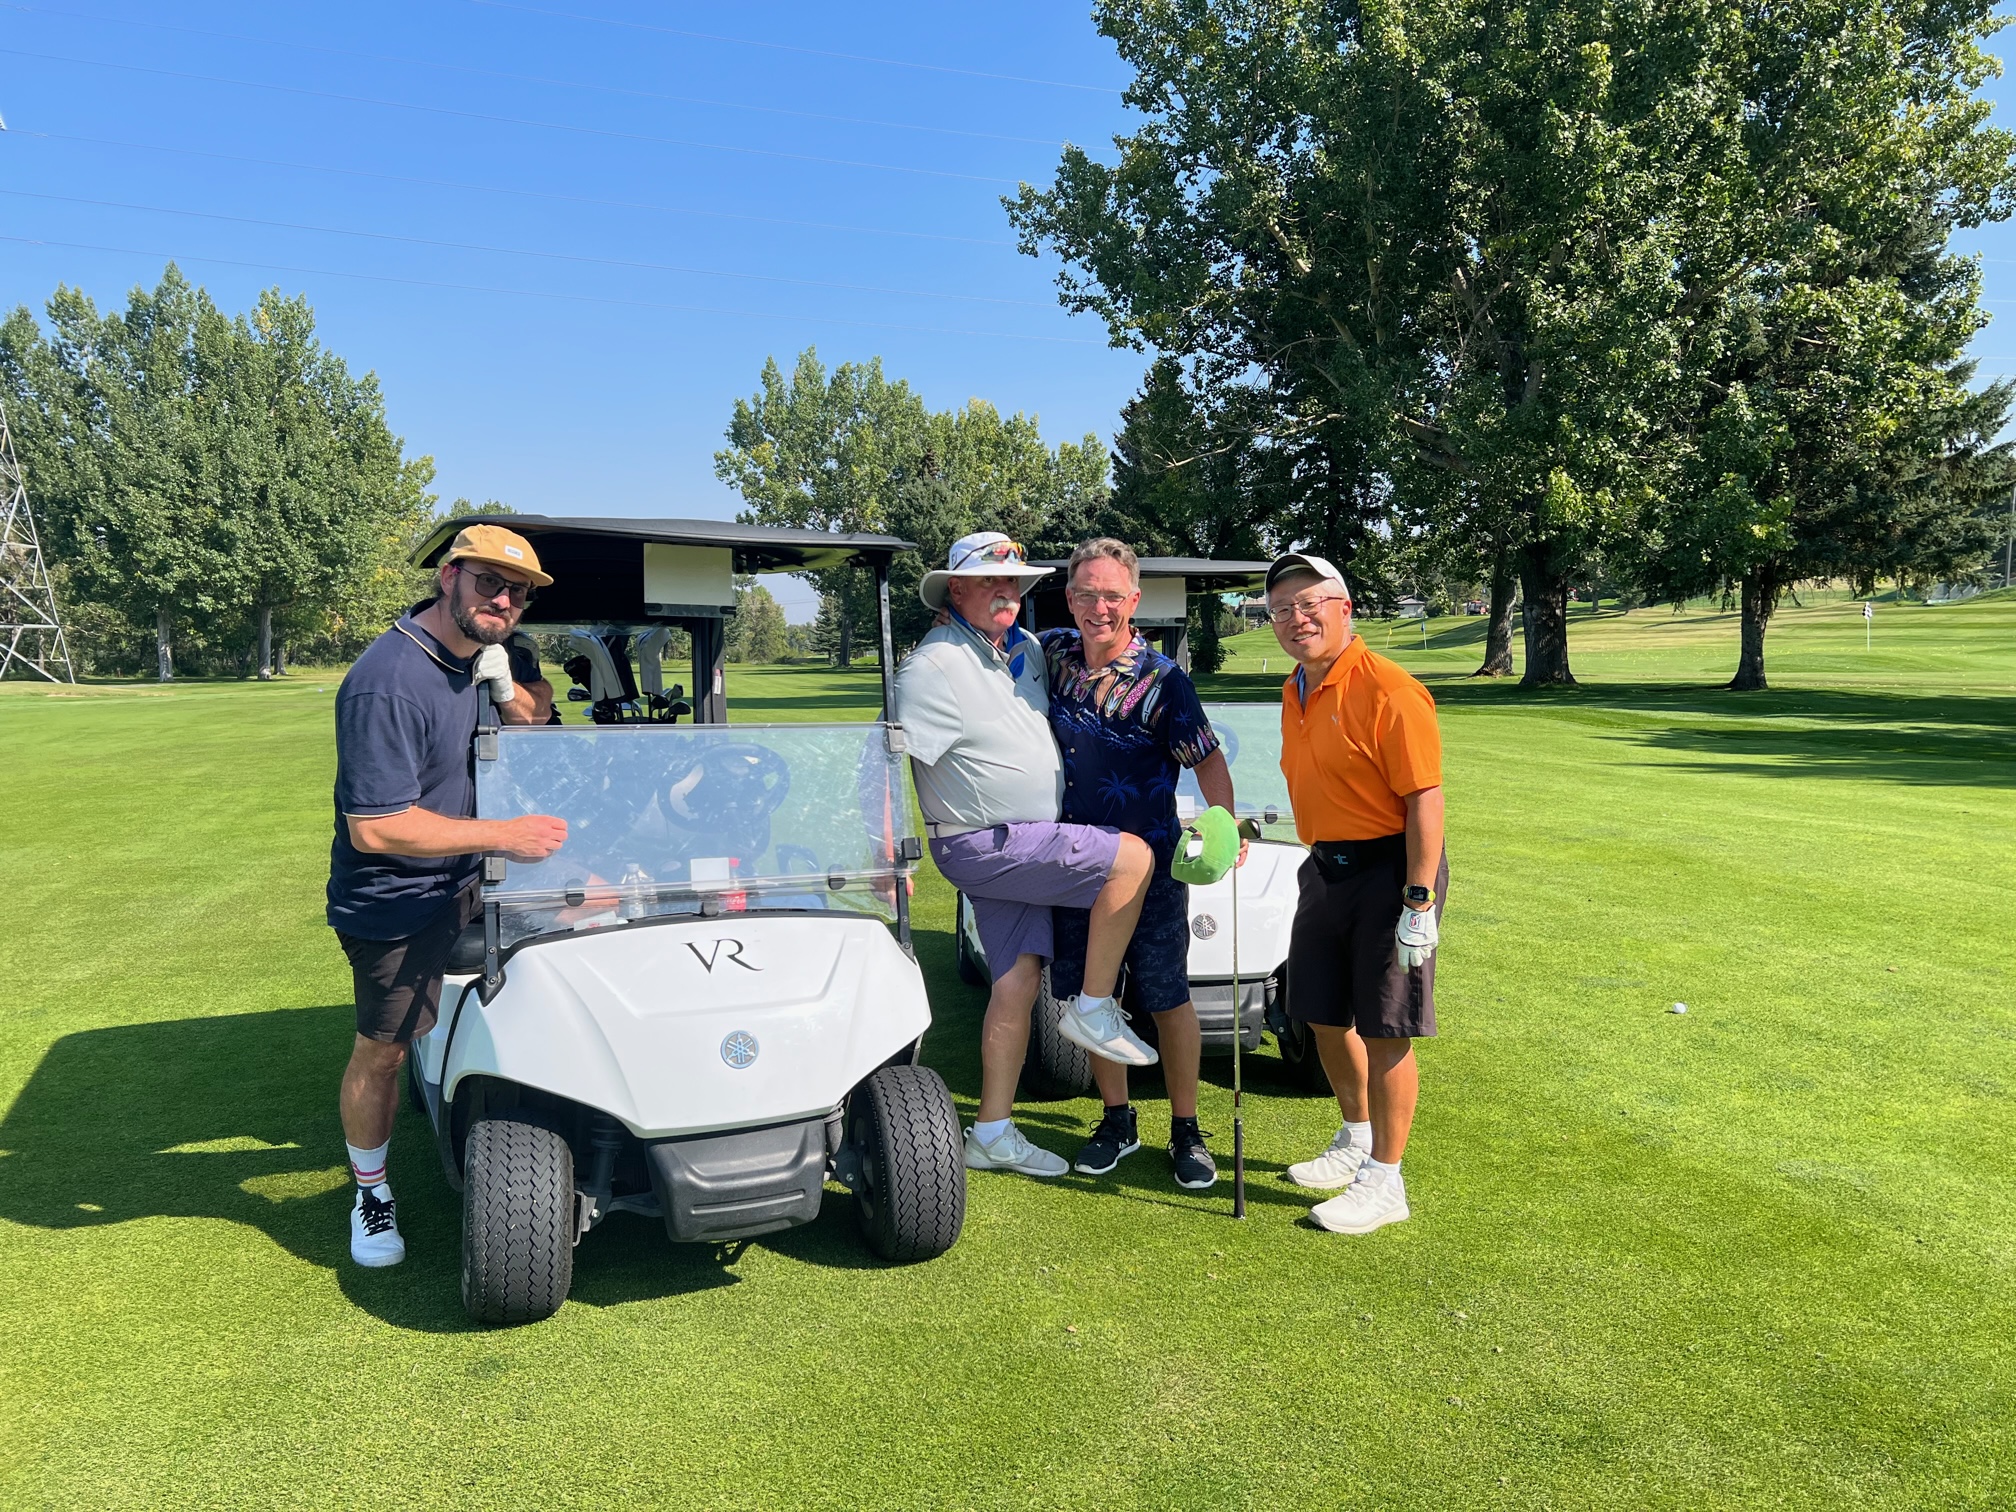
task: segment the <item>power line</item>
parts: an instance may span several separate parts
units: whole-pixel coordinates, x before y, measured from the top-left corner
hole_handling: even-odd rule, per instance
[[[202,158],[210,160],[353,177],[420,186],[670,214],[743,221],[760,224],[998,247],[1014,247],[1014,241],[1000,238],[979,238],[895,228],[861,226],[755,215],[713,209],[635,201],[391,173],[348,167],[259,158],[156,143],[145,143],[48,132],[15,130],[4,133],[7,139],[23,138],[67,142]]]
[[[752,310],[497,286],[487,286],[267,262],[183,255],[155,250],[0,234],[0,241],[28,246],[92,251],[152,258],[179,263],[205,264],[330,277],[416,287],[667,311],[734,316],[744,318],[794,321],[947,336],[1095,346],[1106,344],[1088,339],[994,331],[928,327],[910,324],[859,320],[824,315]]]
[[[869,64],[1105,94],[1117,95],[1123,92],[1110,87],[998,73],[905,60],[876,57],[683,29],[654,24],[554,10],[501,0],[469,0],[479,6],[586,23]]]
[[[473,76],[595,92],[642,99],[747,111],[795,118],[1050,147],[1063,146],[1059,141],[941,126],[913,124],[696,97],[481,68],[469,65],[359,51],[274,38],[264,38],[134,18],[97,16],[0,0],[0,8],[31,14],[102,24],[136,26],[160,31],[347,58],[454,72]]]
[[[453,108],[312,89],[307,87],[200,74],[0,47],[0,55],[275,92],[438,115],[493,124],[503,124],[598,137],[813,163],[996,184],[1014,184],[1016,180],[938,169],[837,158],[668,137],[574,124],[504,116]]]
[[[1047,301],[910,289],[721,270],[563,252],[441,240],[392,233],[262,219],[222,213],[1,188],[0,195],[46,201],[202,219],[249,226],[345,236],[441,249],[508,255],[644,271],[663,272],[909,297],[1050,309]]]

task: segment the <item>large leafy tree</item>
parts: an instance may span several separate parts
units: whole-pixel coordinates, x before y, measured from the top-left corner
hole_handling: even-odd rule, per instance
[[[1648,583],[1672,598],[1734,585],[1742,607],[1742,648],[1732,688],[1764,688],[1766,631],[1782,595],[1801,578],[1952,575],[1977,562],[1988,542],[1979,505],[2009,481],[2008,449],[1993,442],[2010,405],[2006,385],[1972,393],[1964,349],[1981,326],[1978,267],[1945,251],[1951,231],[2009,215],[2014,136],[1986,125],[1989,107],[1975,92],[1997,68],[1980,43],[1998,25],[1987,3],[1882,8],[1862,0],[1800,0],[1746,9],[1740,61],[1730,85],[1743,101],[1737,170],[1725,174],[1738,277],[1719,306],[1701,313],[1706,363],[1692,412],[1681,418],[1685,460],[1638,542]]]
[[[82,292],[60,287],[48,305],[49,337],[24,307],[0,326],[0,370],[47,521],[44,535],[72,593],[132,625],[152,625],[158,676],[171,678],[178,625],[214,645],[258,637],[261,670],[270,668],[274,632],[354,640],[380,627],[405,588],[403,549],[428,509],[429,459],[405,460],[385,421],[375,378],[356,379],[314,339],[312,310],[269,291],[249,317],[228,318],[171,264],[154,291],[134,289],[124,310],[101,315]]]
[[[766,363],[757,395],[737,402],[722,450],[715,454],[717,476],[741,493],[750,521],[834,530],[885,531],[918,543],[919,554],[898,558],[891,570],[892,607],[898,640],[915,640],[931,619],[915,595],[925,564],[941,562],[954,539],[977,529],[1001,530],[1021,542],[1033,556],[1063,554],[1092,530],[1106,503],[1108,457],[1095,436],[1050,448],[1042,439],[1036,417],[1019,413],[1004,417],[992,404],[977,399],[954,411],[930,412],[906,382],[887,380],[878,359],[826,371],[813,349],[804,351],[787,381],[774,359]],[[810,574],[823,597],[816,638],[846,664],[855,638],[873,634],[875,610],[864,574],[843,569]]]
[[[1296,509],[1288,531],[1351,558],[1415,473],[1447,474],[1463,483],[1440,494],[1479,518],[1478,533],[1515,552],[1528,603],[1528,681],[1568,681],[1565,602],[1572,569],[1645,486],[1648,418],[1675,370],[1660,328],[1697,290],[1681,216],[1719,127],[1698,82],[1722,25],[1704,0],[1629,3],[1337,4],[1330,0],[1105,0],[1095,16],[1136,72],[1127,100],[1148,118],[1108,165],[1068,147],[1050,191],[1025,187],[1009,207],[1027,250],[1060,252],[1064,302],[1105,317],[1115,342],[1154,348],[1190,363],[1205,391],[1246,390],[1251,423],[1290,457]]]
[[[812,347],[800,355],[788,381],[774,359],[766,360],[756,395],[736,401],[726,434],[728,445],[714,455],[716,476],[740,493],[748,505],[741,518],[752,522],[846,532],[886,531],[892,504],[926,450],[927,416],[922,400],[904,382],[885,379],[879,357],[864,364],[844,363],[829,375]],[[834,602],[838,663],[849,666],[856,632],[874,624],[872,588],[858,571],[843,567],[809,574],[823,596]]]

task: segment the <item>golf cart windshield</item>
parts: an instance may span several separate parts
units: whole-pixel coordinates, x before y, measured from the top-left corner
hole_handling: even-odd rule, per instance
[[[496,758],[477,761],[477,809],[484,820],[546,813],[568,822],[568,841],[540,863],[508,862],[504,879],[486,887],[486,898],[499,904],[502,941],[664,915],[775,909],[867,912],[893,918],[895,893],[917,853],[910,801],[899,757],[888,751],[884,724],[692,726],[507,727],[497,732]]]
[[[1259,821],[1263,838],[1293,843],[1297,840],[1287,785],[1281,770],[1281,703],[1205,703],[1203,707],[1224,751],[1233,781],[1237,816]],[[1176,798],[1179,818],[1189,818],[1206,806],[1193,771],[1185,770],[1179,780]]]

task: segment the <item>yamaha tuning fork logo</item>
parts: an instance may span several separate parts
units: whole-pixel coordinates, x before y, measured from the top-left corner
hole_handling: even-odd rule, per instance
[[[720,1046],[721,1057],[729,1067],[739,1070],[748,1068],[758,1058],[759,1046],[755,1037],[745,1031],[738,1030],[732,1032],[725,1037]]]
[[[1192,930],[1198,939],[1209,939],[1216,935],[1218,924],[1213,914],[1201,913],[1192,918]]]

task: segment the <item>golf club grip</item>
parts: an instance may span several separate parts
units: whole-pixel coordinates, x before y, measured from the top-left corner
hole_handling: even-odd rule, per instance
[[[1233,1216],[1242,1220],[1245,1216],[1245,1201],[1243,1139],[1243,1121],[1235,1117],[1234,1126],[1234,1201]]]

